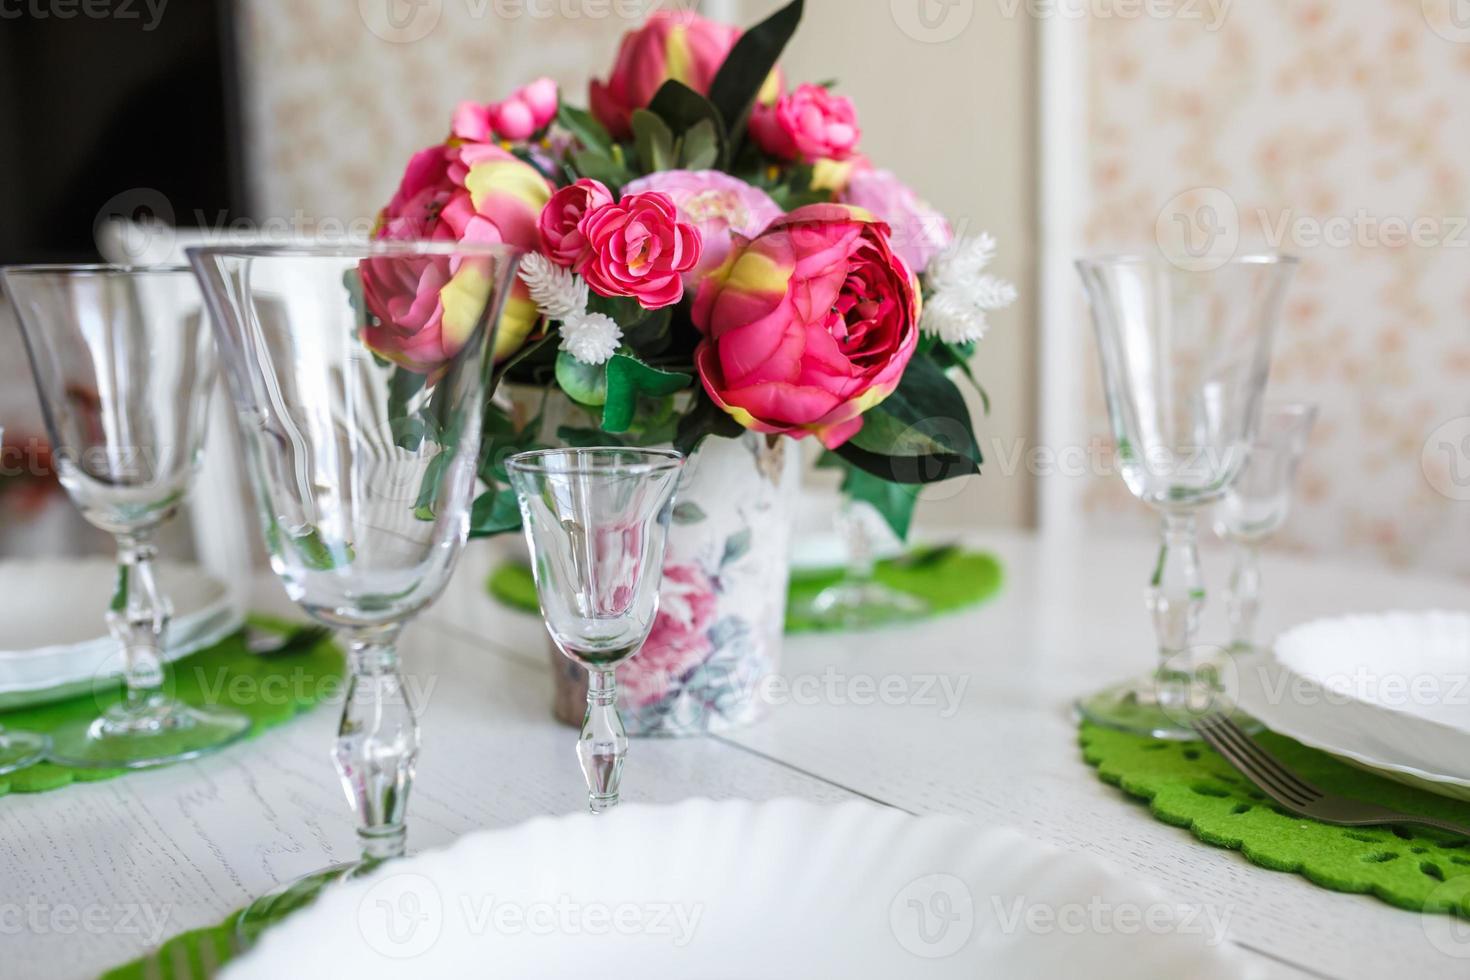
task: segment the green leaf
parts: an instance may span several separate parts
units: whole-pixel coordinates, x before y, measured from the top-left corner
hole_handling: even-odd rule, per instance
[[[867,503],[879,513],[901,542],[907,539],[918,497],[917,493],[912,487],[882,479],[849,465],[840,490],[850,499]]]
[[[614,141],[605,128],[587,111],[562,103],[558,108],[557,121],[562,127],[567,130],[586,148],[604,157],[611,157]]]
[[[678,504],[673,508],[672,519],[675,524],[684,525],[692,525],[706,520],[707,516],[703,510],[695,503],[686,501]]]
[[[688,386],[694,378],[688,373],[661,370],[650,366],[628,355],[619,353],[614,355],[606,365],[606,393],[602,424],[603,431],[614,433],[626,432],[633,423],[639,395],[654,397],[670,395]]]
[[[586,448],[616,446],[621,446],[625,443],[616,436],[604,432],[600,429],[570,426],[560,426],[556,431],[557,439],[569,447],[574,448]]]
[[[714,123],[710,120],[702,120],[687,132],[681,139],[678,150],[679,166],[687,170],[704,170],[716,168],[720,159],[721,151]]]
[[[709,99],[720,113],[733,143],[743,130],[746,120],[758,94],[800,22],[803,12],[803,0],[793,1],[742,35],[725,60],[711,84]]]
[[[712,401],[701,387],[697,391],[694,402],[689,411],[680,419],[673,442],[674,448],[686,456],[692,455],[706,437],[738,438],[746,431],[736,420]]]
[[[506,481],[505,461],[517,453],[536,448],[545,402],[544,396],[541,409],[536,416],[518,429],[513,418],[501,407],[492,402],[487,405],[483,415],[480,477],[488,484]]]
[[[732,535],[726,542],[720,565],[724,566],[736,561],[749,552],[752,539],[752,528],[747,527]]]
[[[571,399],[580,404],[594,407],[604,405],[608,398],[608,379],[605,365],[588,365],[577,360],[564,350],[558,354],[555,369],[556,382]]]
[[[508,487],[494,488],[479,496],[472,504],[470,526],[470,538],[480,538],[518,530],[521,526],[521,517],[515,492]]]
[[[724,169],[728,158],[728,134],[718,109],[705,97],[681,82],[669,80],[661,86],[648,108],[662,119],[675,136],[681,139],[682,145],[678,154],[681,166],[686,169]]]
[[[452,452],[444,451],[433,456],[426,468],[414,510],[414,516],[421,521],[435,521],[434,505],[437,500],[444,473],[452,456]]]
[[[645,173],[674,169],[676,163],[673,131],[657,114],[645,109],[637,109],[632,113],[631,122],[638,161]]]
[[[982,459],[963,396],[941,368],[927,357],[916,356],[910,360],[897,390],[888,399],[864,414],[864,428],[835,451],[843,460],[880,479],[903,484],[931,483],[978,472]]]
[[[401,366],[395,368],[388,384],[387,409],[390,428],[396,443],[399,447],[409,451],[416,451],[425,437],[431,435],[430,427],[422,417],[409,407],[412,401],[423,389],[427,380],[425,375],[409,371]]]
[[[347,542],[329,542],[317,527],[309,526],[302,534],[290,534],[291,546],[305,565],[313,570],[326,571],[351,563],[355,557],[355,549]]]
[[[974,375],[970,363],[970,354],[961,347],[940,341],[934,347],[933,354],[943,367],[959,370],[978,394],[981,399],[985,414],[989,415],[991,411],[991,403],[987,392]]]
[[[632,177],[624,163],[596,151],[584,150],[571,153],[571,160],[574,171],[579,176],[599,180],[615,193]]]

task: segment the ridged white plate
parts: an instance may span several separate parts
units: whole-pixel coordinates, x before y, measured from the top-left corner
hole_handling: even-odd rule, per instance
[[[1131,880],[1094,858],[1064,852],[1006,829],[981,830],[952,819],[919,817],[858,802],[829,807],[788,800],[765,803],[695,800],[668,807],[629,805],[605,817],[540,818],[506,830],[471,834],[446,849],[405,859],[325,894],[310,907],[266,933],[256,948],[225,971],[230,980],[306,977],[720,978],[939,978],[1087,976],[1089,980],[1208,979],[1255,975],[1209,916],[1182,910],[1154,887]]]
[[[1276,640],[1273,659],[1264,661],[1241,690],[1242,706],[1274,731],[1412,785],[1470,800],[1470,614],[1429,611],[1343,616],[1309,622],[1285,632]]]
[[[96,679],[121,676],[121,649],[107,632],[105,617],[116,583],[116,565],[106,558],[32,559],[0,561],[0,690],[0,710],[88,693]],[[165,656],[171,661],[216,642],[240,627],[242,615],[229,600],[227,586],[195,565],[164,563],[158,564],[158,582],[175,607]]]

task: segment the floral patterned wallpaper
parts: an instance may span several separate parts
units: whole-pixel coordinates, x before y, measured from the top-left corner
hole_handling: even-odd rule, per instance
[[[1287,548],[1470,573],[1470,98],[1470,25],[1455,21],[1454,0],[1236,0],[1216,21],[1183,13],[1209,5],[1153,5],[1176,16],[1093,16],[1087,29],[1088,206],[1082,238],[1091,253],[1152,246],[1181,228],[1220,247],[1277,248],[1303,258],[1281,326],[1268,398],[1317,401],[1322,413],[1300,476],[1296,512],[1276,543]],[[1129,514],[1147,520],[1117,478],[1091,477],[1082,498],[1094,521]],[[1106,433],[1095,354],[1086,356],[1088,423],[1099,438]]]
[[[584,101],[587,78],[610,64],[621,34],[643,20],[643,14],[661,0],[561,3],[544,0],[346,0],[330,3],[303,3],[298,0],[249,0],[238,5],[246,94],[247,144],[259,219],[309,229],[330,220],[366,232],[377,210],[391,195],[411,153],[447,136],[452,108],[465,97],[489,102],[537,75],[550,75]]]

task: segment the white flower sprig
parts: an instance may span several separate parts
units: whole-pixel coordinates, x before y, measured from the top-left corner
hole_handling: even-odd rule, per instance
[[[519,276],[526,283],[532,300],[541,314],[560,323],[561,342],[558,347],[580,362],[591,365],[603,364],[617,352],[622,338],[622,332],[616,321],[607,315],[588,311],[589,288],[585,280],[538,253],[529,253],[521,262]]]
[[[1007,307],[1017,299],[1017,291],[1011,283],[983,272],[995,254],[996,242],[988,233],[974,237],[961,239],[931,261],[925,272],[930,294],[925,302],[920,324],[921,330],[951,344],[962,344],[982,339],[988,328],[986,313]]]

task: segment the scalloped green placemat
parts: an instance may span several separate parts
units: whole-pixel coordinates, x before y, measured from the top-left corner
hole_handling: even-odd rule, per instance
[[[277,658],[256,656],[247,650],[243,630],[214,645],[167,665],[166,689],[185,702],[195,704],[215,703],[238,709],[250,716],[254,723],[247,739],[286,721],[318,703],[340,693],[345,664],[343,652],[329,638],[308,649]],[[0,725],[45,733],[74,720],[89,718],[121,697],[121,684],[114,688],[53,703],[0,712]],[[0,794],[50,791],[77,781],[96,781],[118,777],[130,769],[77,769],[44,762],[0,777]],[[259,628],[285,632],[298,625],[272,617],[251,615],[248,622]]]
[[[895,623],[939,616],[985,601],[999,592],[1003,582],[1002,565],[994,555],[949,546],[918,549],[878,563],[874,579],[892,588],[920,597],[928,603],[928,612],[918,615],[895,613],[890,621]],[[788,633],[820,631],[837,629],[800,613],[821,590],[841,579],[842,569],[796,569],[791,576],[786,627]],[[536,614],[539,610],[534,581],[528,565],[510,560],[493,569],[486,584],[491,596],[511,607]]]
[[[218,969],[237,955],[233,941],[233,932],[238,909],[217,925],[181,933],[171,938],[154,951],[102,974],[100,980],[191,980],[214,976]]]
[[[1145,801],[1160,821],[1188,829],[1204,843],[1239,850],[1250,862],[1274,870],[1297,873],[1323,888],[1352,893],[1369,893],[1390,904],[1413,911],[1454,913],[1470,918],[1470,840],[1425,829],[1402,827],[1342,827],[1302,818],[1277,807],[1205,743],[1156,740],[1083,723],[1078,734],[1084,758],[1104,780]],[[1287,766],[1323,790],[1373,802],[1407,812],[1470,824],[1470,804],[1419,790],[1351,766],[1284,736],[1264,731],[1255,738]]]

